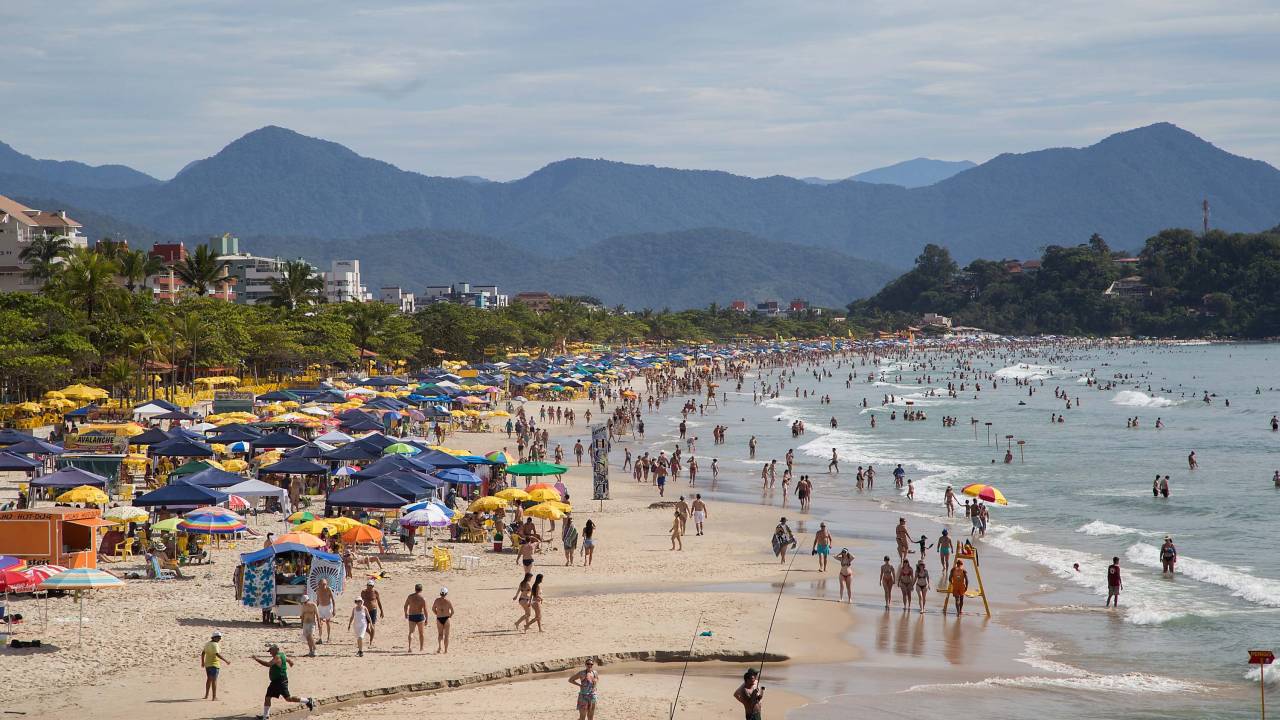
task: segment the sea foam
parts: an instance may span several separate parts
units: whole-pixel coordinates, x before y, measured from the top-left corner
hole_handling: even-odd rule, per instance
[[[1176,405],[1177,401],[1159,395],[1149,395],[1139,391],[1125,390],[1120,392],[1110,401],[1114,404],[1122,406],[1149,408],[1162,408]]]
[[[1219,586],[1230,590],[1232,595],[1253,603],[1269,607],[1280,607],[1280,581],[1258,577],[1210,562],[1189,557],[1179,554],[1176,566],[1177,573],[1198,581]],[[1137,543],[1127,550],[1126,557],[1133,562],[1152,568],[1160,568],[1159,548],[1151,544]]]

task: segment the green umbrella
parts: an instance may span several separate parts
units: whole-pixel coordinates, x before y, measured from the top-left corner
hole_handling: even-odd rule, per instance
[[[154,531],[165,532],[180,532],[178,525],[183,519],[182,517],[174,517],[152,524],[150,528]]]
[[[505,469],[508,474],[520,476],[537,476],[560,475],[568,471],[568,467],[544,462],[529,462],[509,466]]]
[[[384,455],[394,454],[409,455],[417,454],[420,450],[419,448],[403,443],[398,442],[387,446],[383,451]]]

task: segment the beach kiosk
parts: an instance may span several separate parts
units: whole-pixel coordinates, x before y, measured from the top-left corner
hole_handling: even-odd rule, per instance
[[[72,568],[97,568],[96,529],[112,524],[100,518],[100,510],[59,507],[37,509],[0,511],[0,554]]]
[[[242,570],[237,572],[240,598],[243,606],[261,609],[265,620],[269,618],[282,623],[286,619],[299,617],[304,596],[310,594],[313,598],[321,580],[326,580],[335,594],[342,594],[345,572],[341,557],[296,543],[279,543],[254,552],[241,555]]]

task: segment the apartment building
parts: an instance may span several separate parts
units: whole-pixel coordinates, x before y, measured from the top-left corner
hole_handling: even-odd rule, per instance
[[[336,260],[331,263],[329,272],[324,274],[325,280],[325,297],[330,302],[344,302],[348,301],[365,302],[371,300],[372,296],[362,281],[359,260]]]
[[[87,248],[87,240],[80,232],[82,225],[69,217],[64,211],[42,211],[30,208],[7,197],[0,195],[0,291],[7,292],[22,291],[31,292],[38,291],[43,285],[42,281],[26,279],[25,274],[29,266],[19,259],[21,252],[37,238],[63,236],[67,237],[73,248]]]
[[[469,283],[462,282],[443,286],[429,286],[423,289],[422,300],[425,304],[444,302],[487,309],[509,306],[509,297],[499,292],[498,285],[477,285],[473,286]]]
[[[416,302],[414,293],[405,292],[400,286],[393,286],[380,288],[379,301],[390,304],[398,308],[401,313],[408,314],[414,313],[416,309]]]

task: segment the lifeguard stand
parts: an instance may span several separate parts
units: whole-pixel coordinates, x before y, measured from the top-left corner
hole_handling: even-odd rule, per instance
[[[955,561],[967,560],[971,561],[978,587],[976,591],[971,588],[966,592],[966,597],[978,596],[982,599],[986,616],[990,617],[991,613],[980,570],[980,564],[977,549],[971,545],[967,545],[960,548],[955,557]],[[940,585],[939,591],[944,593],[944,602],[942,611],[945,616],[952,595],[951,593],[950,572]]]

